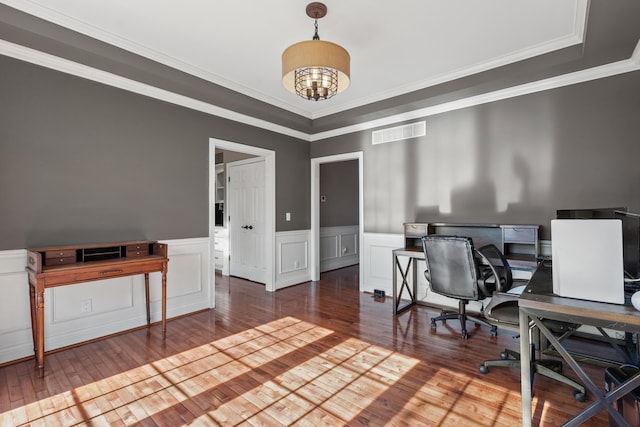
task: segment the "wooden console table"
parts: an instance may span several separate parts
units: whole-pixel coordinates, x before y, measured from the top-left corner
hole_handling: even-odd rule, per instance
[[[127,242],[72,246],[62,246],[35,248],[28,249],[26,270],[28,274],[30,297],[31,318],[35,357],[39,377],[44,377],[44,289],[49,288],[93,281],[141,274],[145,275],[145,289],[147,325],[150,325],[149,284],[149,272],[162,272],[162,328],[163,338],[166,338],[166,276],[168,268],[167,245],[162,243],[146,241]]]

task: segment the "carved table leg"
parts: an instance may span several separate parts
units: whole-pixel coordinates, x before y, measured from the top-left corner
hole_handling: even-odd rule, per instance
[[[33,285],[29,284],[30,304],[30,312],[31,322],[32,334],[34,354],[37,354],[36,325],[36,310],[35,293],[35,289]]]
[[[43,286],[40,286],[34,291],[35,295],[35,299],[36,311],[35,316],[36,324],[35,333],[36,349],[35,353],[36,361],[36,365],[38,369],[38,378],[44,378],[44,290]]]

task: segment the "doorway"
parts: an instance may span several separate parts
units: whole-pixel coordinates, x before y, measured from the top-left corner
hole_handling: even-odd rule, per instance
[[[317,282],[320,278],[320,171],[320,165],[323,164],[351,160],[358,160],[358,240],[359,262],[360,266],[363,267],[363,227],[363,151],[343,154],[316,158],[311,159],[311,246],[310,250],[311,266],[311,279]],[[364,288],[363,279],[364,275],[360,273],[359,285],[361,292]]]
[[[232,142],[211,138],[209,138],[209,169],[210,189],[216,188],[215,154],[216,148],[231,151],[253,155],[264,159],[264,191],[265,221],[264,240],[261,244],[263,248],[265,270],[264,277],[265,289],[270,292],[275,291],[275,258],[274,254],[275,240],[275,151]],[[215,277],[212,259],[215,251],[215,226],[215,192],[211,190],[209,195],[210,225],[209,229],[210,247],[210,277]],[[215,279],[213,285],[215,287]],[[215,288],[213,292],[215,296]]]

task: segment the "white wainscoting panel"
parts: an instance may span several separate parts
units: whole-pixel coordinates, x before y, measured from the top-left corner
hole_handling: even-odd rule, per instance
[[[0,251],[0,286],[4,297],[0,301],[0,363],[22,358],[33,354],[33,342],[31,329],[28,282],[25,267],[27,263],[27,256],[25,250]]]
[[[280,232],[276,233],[276,263],[277,267],[276,276],[276,283],[275,290],[279,289],[311,280],[311,274],[309,260],[310,230]]]
[[[336,269],[358,264],[359,263],[358,232],[358,225],[352,226],[328,227],[322,227],[319,232],[320,236],[320,271],[323,272]]]
[[[146,313],[144,293],[144,276],[140,275],[45,289],[45,351],[74,344],[140,326],[146,324]],[[169,247],[169,264],[167,278],[167,319],[214,306],[210,269],[209,238],[163,240]],[[0,302],[0,364],[33,355],[33,346],[30,317],[28,282],[25,270],[26,262],[26,250],[0,251],[0,283],[4,297]],[[151,273],[150,278],[151,322],[161,321],[161,273]],[[171,323],[169,321],[167,334],[171,334]]]
[[[364,233],[363,239],[364,243],[364,256],[363,260],[364,264],[360,266],[360,274],[364,275],[363,286],[362,291],[373,292],[374,289],[384,290],[387,295],[392,295],[392,283],[393,278],[392,273],[393,269],[392,252],[393,250],[404,246],[404,236],[400,234]]]

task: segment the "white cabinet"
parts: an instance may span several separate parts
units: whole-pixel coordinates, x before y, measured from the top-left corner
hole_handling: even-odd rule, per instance
[[[214,261],[215,269],[221,271],[223,275],[228,275],[228,268],[229,270],[228,262],[229,258],[228,251],[228,238],[227,229],[222,227],[215,227],[214,232]]]
[[[225,169],[224,164],[216,164],[215,169],[216,176],[215,181],[215,203],[225,203]]]

